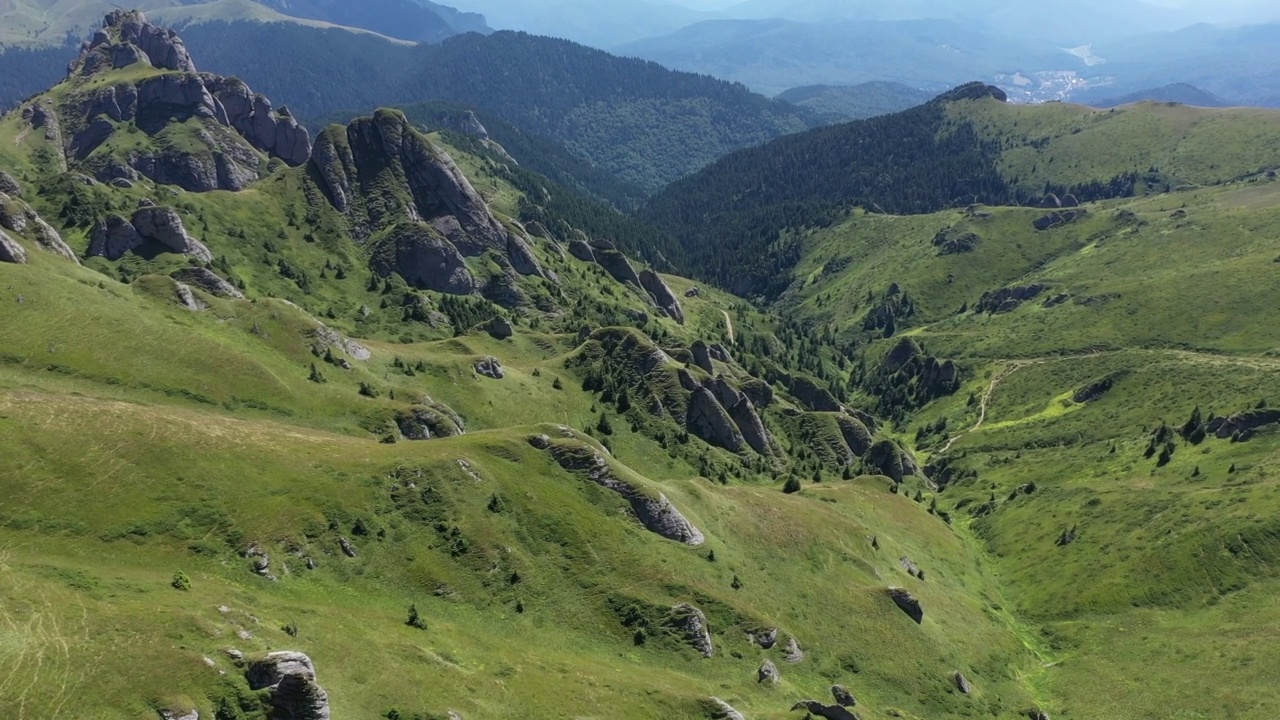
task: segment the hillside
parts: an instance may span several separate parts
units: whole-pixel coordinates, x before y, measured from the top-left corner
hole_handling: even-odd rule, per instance
[[[1225,107],[1227,103],[1216,96],[1186,83],[1177,83],[1171,85],[1135,91],[1124,95],[1103,97],[1099,100],[1091,100],[1083,103],[1091,106],[1105,109],[1142,102],[1157,102],[1176,103],[1198,107]]]
[[[871,415],[844,406],[836,346],[799,326],[776,322],[736,298],[629,260],[603,232],[633,222],[589,201],[557,206],[562,188],[517,169],[472,135],[422,133],[399,111],[383,110],[310,134],[241,82],[203,72],[176,37],[124,12],[114,13],[64,81],[0,119],[0,280],[9,304],[0,333],[0,422],[10,450],[0,462],[0,616],[0,716],[24,720],[62,715],[99,718],[558,717],[609,713],[610,718],[784,716],[799,702],[835,714],[841,699],[869,717],[1018,717],[1051,701],[1040,689],[1039,645],[1007,611],[994,575],[971,539],[928,503],[933,494],[901,437]]]
[[[1270,153],[1280,138],[1280,125],[1268,110],[1212,110],[1150,103],[1105,111],[1058,103],[1034,106],[1006,103],[1000,90],[976,84],[952,91],[927,104],[893,115],[816,130],[729,155],[704,171],[675,183],[641,209],[640,216],[677,236],[688,250],[689,269],[741,293],[775,298],[791,284],[802,230],[835,223],[856,206],[894,214],[920,214],[977,203],[1031,205],[1068,196],[1078,202],[1225,182],[1277,166],[1280,154]]]
[[[869,118],[901,111],[928,101],[932,98],[931,94],[905,85],[881,81],[864,83],[851,86],[832,86],[824,85],[796,87],[779,94],[777,99],[805,108],[824,118],[831,118],[833,122],[844,122]]]

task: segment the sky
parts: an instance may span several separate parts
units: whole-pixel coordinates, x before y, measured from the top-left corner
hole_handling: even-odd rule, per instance
[[[1229,22],[1256,21],[1280,18],[1280,0],[1145,0],[1149,4],[1170,8],[1180,9],[1189,14],[1192,21],[1215,22]],[[667,0],[670,2],[697,10],[716,11],[725,10],[737,4],[742,0]],[[1059,9],[1072,7],[1074,0],[1055,0],[1054,7]],[[954,5],[958,8],[962,8],[967,0],[955,0]],[[624,0],[599,0],[603,5]],[[885,0],[891,4],[894,0]]]

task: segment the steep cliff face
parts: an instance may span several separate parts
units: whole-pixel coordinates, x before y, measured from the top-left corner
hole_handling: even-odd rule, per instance
[[[153,26],[137,11],[115,11],[105,17],[102,29],[82,46],[80,56],[70,65],[67,79],[51,95],[29,102],[20,115],[53,147],[63,168],[81,171],[103,182],[148,180],[197,192],[241,189],[266,174],[271,157],[297,167],[309,158],[310,138],[285,109],[274,110],[269,101],[238,80],[200,73],[182,41],[174,31]]]

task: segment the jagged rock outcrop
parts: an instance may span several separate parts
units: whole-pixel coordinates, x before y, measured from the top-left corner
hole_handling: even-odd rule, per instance
[[[501,316],[495,316],[489,322],[485,324],[484,329],[493,338],[501,340],[511,338],[514,334],[514,329],[509,320]]]
[[[497,358],[491,356],[487,356],[475,361],[474,369],[478,374],[492,379],[499,380],[504,378],[505,374],[500,362]]]
[[[526,276],[536,276],[555,281],[555,277],[552,273],[541,266],[528,243],[522,238],[514,233],[508,233],[507,248],[506,246],[507,256],[513,269],[520,274]]]
[[[711,706],[709,716],[710,720],[747,720],[744,716],[732,706],[728,703],[721,699],[716,697],[712,697],[707,700]]]
[[[727,348],[718,343],[716,343],[709,346],[709,353],[712,359],[724,363],[732,363],[733,359]]]
[[[748,446],[736,425],[711,392],[705,388],[699,386],[693,392],[689,401],[686,419],[686,426],[689,432],[709,443],[736,453],[743,452]]]
[[[693,358],[693,364],[709,374],[714,374],[715,372],[708,345],[703,340],[697,340],[689,348]]]
[[[828,705],[808,699],[797,703],[792,707],[792,711],[804,710],[816,716],[830,720],[860,720],[859,716],[844,707],[837,705]]]
[[[686,642],[692,646],[705,657],[709,658],[714,656],[714,645],[709,630],[709,626],[705,614],[699,609],[687,603],[683,603],[673,607],[666,621],[667,626],[682,634]]]
[[[246,673],[250,688],[255,691],[268,690],[273,720],[330,720],[330,711],[327,693],[318,683],[314,665],[308,656],[300,652],[285,651],[271,653],[250,665]]]
[[[207,309],[207,306],[195,296],[190,286],[180,282],[175,282],[175,295],[179,303],[185,308],[192,311],[201,311]]]
[[[281,159],[291,166],[301,166],[311,158],[311,141],[309,132],[296,121],[285,107],[274,110],[270,101],[263,95],[254,93],[245,83],[237,78],[224,78],[216,76],[204,76],[207,89],[222,107],[226,123],[235,129],[256,148]]]
[[[0,230],[0,262],[16,264],[25,264],[27,260],[25,248],[19,243],[8,235],[2,230]]]
[[[770,684],[775,685],[781,682],[781,675],[775,663],[771,660],[765,659],[761,664],[757,672],[757,684]]]
[[[898,607],[918,624],[922,623],[924,614],[923,609],[919,601],[908,591],[904,589],[891,587],[887,591],[888,595]]]
[[[647,268],[639,273],[639,281],[644,290],[650,295],[656,306],[662,310],[679,324],[684,325],[685,317],[683,309],[678,298],[660,275],[651,269]]]
[[[370,263],[374,272],[383,277],[398,273],[409,283],[417,288],[456,295],[469,295],[478,291],[478,285],[458,248],[431,226],[416,222],[406,222],[397,225],[374,249]]]
[[[888,477],[896,483],[901,483],[906,473],[903,460],[904,454],[899,446],[891,440],[885,439],[874,443],[866,454],[865,459],[869,468],[875,470],[881,475]]]
[[[168,251],[189,256],[201,262],[207,263],[213,260],[212,254],[204,244],[189,235],[180,216],[174,208],[161,207],[145,202],[134,214],[131,221],[116,215],[111,215],[99,222],[92,233],[88,254],[116,261],[125,254],[149,242],[158,243]]]
[[[757,645],[766,650],[770,649],[776,644],[779,632],[778,628],[772,628],[766,631],[754,633],[748,635],[749,642]]]
[[[787,386],[791,393],[802,406],[809,410],[816,412],[838,412],[843,409],[839,402],[828,389],[817,385],[815,381],[804,375],[794,375],[786,379]]]
[[[71,67],[83,75],[91,75],[103,69],[123,67],[144,60],[155,68],[187,73],[195,73],[195,65],[183,42],[173,30],[160,28],[150,24],[140,11],[116,10],[106,16],[101,30],[82,46],[80,58]]]
[[[754,451],[762,455],[769,455],[774,453],[778,443],[766,429],[753,403],[749,398],[742,396],[740,400],[729,409],[729,414],[736,425],[743,439]]]
[[[194,286],[214,296],[231,299],[244,299],[244,295],[233,285],[210,270],[202,268],[183,268],[173,272],[169,275],[177,281]]]
[[[980,241],[980,237],[975,233],[958,231],[953,228],[947,228],[937,233],[932,242],[934,247],[938,247],[938,255],[943,256],[967,253],[975,250]]]
[[[370,117],[354,119],[345,129],[334,126],[322,132],[315,142],[312,161],[335,208],[350,217],[356,234],[369,234],[395,223],[407,220],[425,222],[466,257],[478,256],[488,250],[506,253],[509,236],[450,156],[413,128],[401,111],[382,109]],[[394,170],[397,183],[387,186],[387,169]]]
[[[618,250],[614,244],[606,240],[593,240],[590,245],[595,261],[618,282],[631,285],[636,288],[643,289],[643,285],[637,272],[623,253]]]
[[[457,436],[465,433],[465,424],[461,417],[447,405],[427,398],[423,404],[414,406],[396,415],[396,423],[402,436],[406,439],[415,441]]]
[[[13,183],[14,194],[7,193],[0,187],[0,228],[9,230],[20,239],[27,239],[35,243],[37,247],[44,251],[50,252],[78,264],[79,260],[57,231],[40,217],[32,207],[18,197],[16,183]]]
[[[984,293],[978,302],[974,307],[974,311],[979,313],[998,314],[1012,311],[1022,304],[1039,296],[1047,289],[1045,285],[1035,284],[1005,288],[992,292]]]
[[[628,501],[637,518],[645,528],[664,538],[692,546],[700,546],[706,541],[703,533],[681,514],[664,494],[660,493],[655,497],[634,486],[616,475],[607,460],[589,448],[581,446],[551,446],[551,451],[558,464],[566,470],[585,474],[589,480],[618,494]]]
[[[578,239],[572,239],[569,243],[569,253],[574,257],[584,262],[595,263],[595,255],[591,247],[586,241]]]
[[[0,193],[15,197],[22,197],[21,185],[7,172],[0,170]]]
[[[831,688],[832,695],[838,705],[842,707],[853,707],[857,705],[856,697],[844,686],[839,684],[834,684]]]
[[[1273,424],[1280,423],[1280,409],[1254,409],[1229,416],[1216,418],[1207,425],[1206,431],[1220,439],[1234,438],[1238,441],[1250,439],[1258,429]]]
[[[1074,209],[1055,212],[1052,212],[1033,221],[1033,227],[1038,231],[1045,231],[1049,229],[1077,221],[1087,215],[1087,211],[1082,209]]]

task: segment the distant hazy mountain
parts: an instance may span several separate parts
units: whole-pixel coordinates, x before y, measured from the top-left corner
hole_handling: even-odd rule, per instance
[[[653,60],[673,68],[708,74],[741,82],[760,92],[774,94],[802,85],[849,85],[871,81],[891,81],[928,89],[944,88],[972,79],[995,80],[998,74],[1045,69],[1085,68],[1083,61],[1051,45],[1028,43],[1003,35],[987,32],[972,23],[939,20],[808,23],[784,20],[726,20],[703,22],[662,37],[630,43],[616,48],[617,52]]]
[[[1224,107],[1230,104],[1213,94],[1186,83],[1176,83],[1170,85],[1133,92],[1125,95],[1107,98],[1097,101],[1090,101],[1085,103],[1095,107],[1104,108],[1116,107],[1144,101],[1171,102],[1200,107]]]
[[[564,38],[601,48],[610,48],[620,44],[644,38],[668,34],[691,24],[719,16],[709,13],[701,12],[664,0],[456,0],[454,4],[463,9],[483,13],[494,28],[518,30],[540,35]]]
[[[340,25],[362,28],[400,39],[415,41],[437,42],[451,36],[467,32],[491,32],[482,14],[466,13],[425,0],[271,0],[254,0],[286,15],[320,20]]]
[[[778,95],[777,99],[806,108],[818,115],[836,121],[858,120],[901,111],[928,101],[932,97],[931,93],[897,83],[878,81],[849,86],[816,85],[793,88]]]

